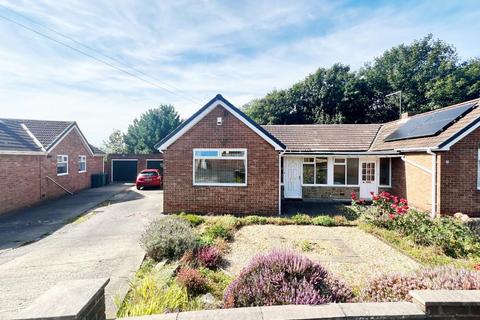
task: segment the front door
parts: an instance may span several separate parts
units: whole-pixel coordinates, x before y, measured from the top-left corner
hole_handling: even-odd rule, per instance
[[[303,158],[296,158],[284,157],[284,198],[302,198],[302,172]]]
[[[371,191],[376,195],[378,192],[378,188],[376,178],[376,160],[362,160],[360,164],[360,199],[372,199]]]

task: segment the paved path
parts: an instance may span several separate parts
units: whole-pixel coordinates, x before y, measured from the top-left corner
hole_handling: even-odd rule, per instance
[[[51,235],[33,243],[0,253],[0,319],[8,319],[17,311],[24,308],[36,298],[61,280],[98,278],[109,277],[111,281],[106,290],[107,313],[110,317],[115,313],[114,296],[125,294],[128,288],[128,280],[134,273],[143,260],[144,253],[137,241],[148,222],[161,214],[163,207],[163,192],[159,190],[136,191],[133,187],[112,197],[109,205],[98,208],[72,223],[64,226]]]
[[[7,250],[18,247],[24,244],[33,242],[59,229],[76,217],[85,212],[93,208],[112,197],[114,195],[128,188],[128,185],[114,184],[99,188],[88,189],[71,196],[66,196],[60,199],[42,202],[41,204],[28,208],[0,215],[0,254]]]

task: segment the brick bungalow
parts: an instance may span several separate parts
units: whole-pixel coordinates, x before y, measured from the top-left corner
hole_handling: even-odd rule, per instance
[[[12,210],[32,205],[46,199],[52,199],[90,187],[92,174],[103,172],[103,152],[88,143],[79,128],[76,122],[35,120],[5,119],[0,119],[0,214]]]
[[[480,116],[479,99],[409,117],[405,114],[399,120],[383,124],[297,125],[272,125],[260,126],[221,96],[217,95],[177,129],[155,146],[164,154],[164,209],[167,214],[181,211],[202,213],[271,214],[280,213],[282,199],[318,199],[347,200],[354,191],[363,199],[371,199],[371,194],[385,190],[408,199],[412,206],[438,214],[452,214],[459,211],[473,216],[480,215]]]

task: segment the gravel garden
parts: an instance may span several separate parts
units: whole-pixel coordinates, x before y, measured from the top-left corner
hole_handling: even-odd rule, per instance
[[[334,302],[395,301],[409,300],[408,291],[414,289],[480,289],[480,240],[470,227],[466,216],[430,218],[428,214],[409,208],[407,201],[386,193],[375,195],[372,204],[367,205],[352,195],[352,204],[344,214],[332,217],[298,214],[288,218],[252,216],[242,217],[226,216],[201,216],[189,214],[162,217],[149,226],[141,239],[148,256],[130,284],[131,288],[123,302],[119,302],[118,316],[136,316],[178,311],[285,304],[318,304]]]

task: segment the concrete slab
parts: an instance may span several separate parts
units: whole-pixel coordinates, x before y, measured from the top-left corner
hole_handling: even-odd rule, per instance
[[[262,320],[262,313],[259,307],[251,307],[247,308],[220,309],[211,310],[207,310],[187,312],[180,312],[177,316],[176,320],[220,320],[231,319],[254,320]]]
[[[382,303],[376,302],[374,303],[345,303],[339,304],[346,317],[355,317],[362,318],[375,316],[375,319],[424,319],[425,315],[419,307],[413,303],[405,302],[386,302]]]
[[[263,320],[276,320],[281,319],[290,320],[301,319],[305,320],[312,319],[338,320],[345,319],[345,314],[339,306],[338,304],[327,304],[323,305],[294,305],[261,307],[263,318]]]
[[[115,297],[123,297],[128,289],[128,281],[138,268],[144,257],[144,252],[139,243],[139,239],[145,228],[152,219],[160,216],[163,209],[163,191],[159,190],[136,191],[133,187],[110,198],[109,205],[94,210],[97,212],[60,228],[51,235],[36,242],[3,252],[0,256],[0,286],[2,293],[0,297],[0,319],[10,319],[18,312],[26,308],[38,297],[61,281],[79,279],[110,278],[110,282],[105,290],[107,316],[112,318],[116,315]]]

